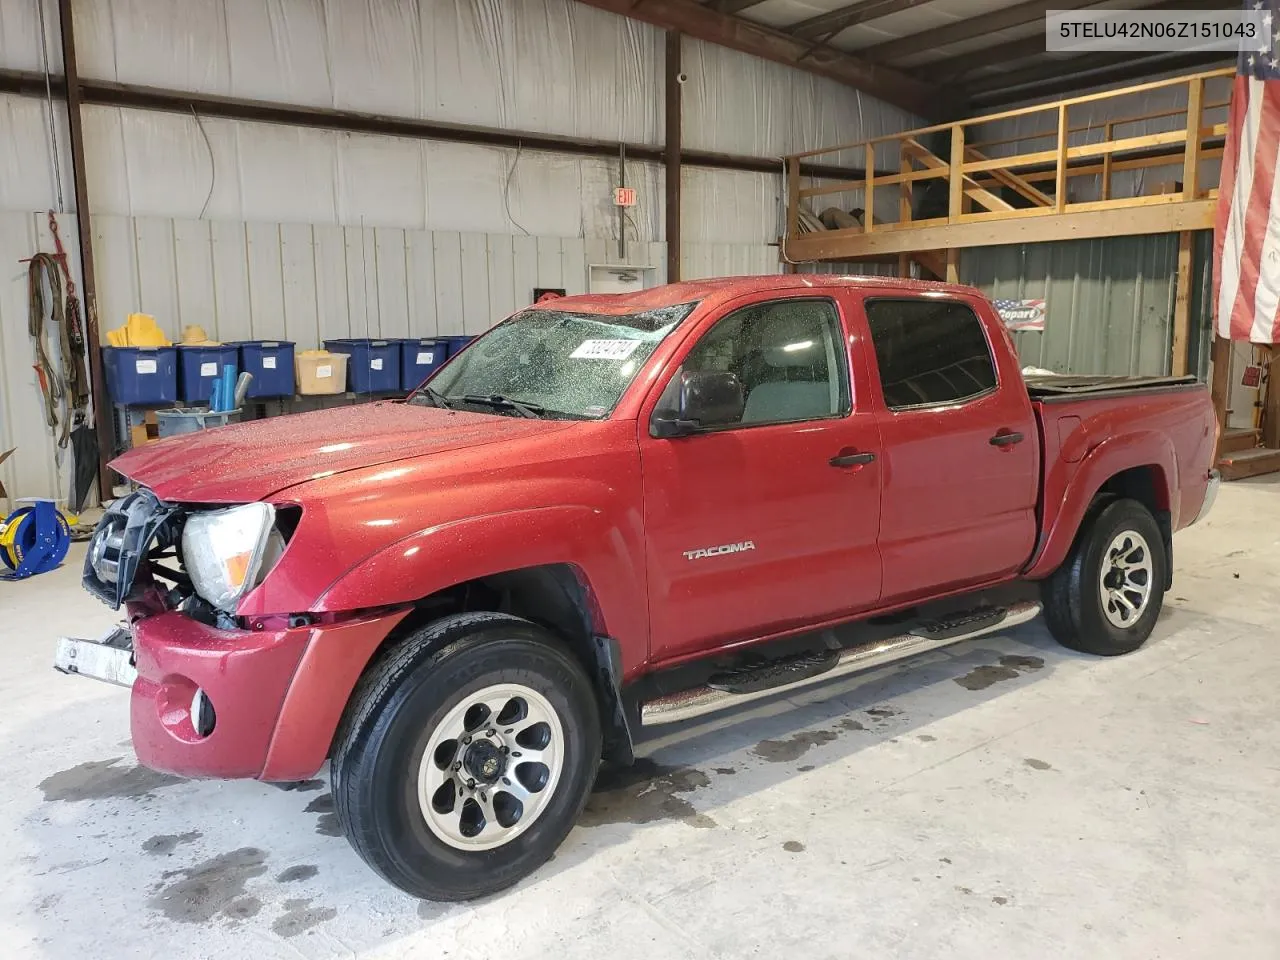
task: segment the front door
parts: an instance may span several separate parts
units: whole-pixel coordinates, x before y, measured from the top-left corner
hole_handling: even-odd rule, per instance
[[[744,387],[745,407],[741,421],[691,436],[663,440],[649,435],[650,402],[640,423],[653,659],[661,663],[874,606],[880,594],[880,563],[877,548],[881,447],[874,413],[854,402],[847,337],[837,301],[827,297],[754,302],[732,308],[702,331],[671,375],[690,369],[735,372]],[[866,371],[860,367],[854,384],[865,384]]]
[[[884,567],[883,598],[886,603],[930,595],[1011,576],[1031,556],[1037,529],[1035,511],[1038,493],[1038,428],[1011,350],[1001,351],[1005,363],[996,364],[987,331],[970,303],[962,299],[936,298],[869,297],[864,304],[884,405],[879,426],[885,447],[880,544]]]

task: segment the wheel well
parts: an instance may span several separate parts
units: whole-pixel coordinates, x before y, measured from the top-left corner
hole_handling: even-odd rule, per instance
[[[1166,590],[1172,586],[1172,526],[1169,499],[1169,486],[1162,467],[1155,465],[1144,465],[1119,472],[1106,481],[1095,496],[1095,503],[1113,498],[1133,499],[1144,505],[1152,514],[1160,530],[1166,557]]]
[[[486,611],[515,615],[537,624],[558,636],[577,658],[596,689],[605,733],[605,759],[631,762],[631,738],[620,703],[621,666],[616,642],[607,637],[588,583],[576,568],[569,564],[550,564],[506,571],[459,583],[417,600],[412,611],[383,642],[364,669],[368,670],[407,636],[428,623],[454,613]]]

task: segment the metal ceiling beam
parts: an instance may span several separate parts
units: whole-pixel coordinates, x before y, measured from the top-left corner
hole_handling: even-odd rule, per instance
[[[710,0],[709,5],[719,12],[732,15],[766,2],[766,0]]]
[[[1018,5],[978,16],[965,18],[946,25],[896,39],[857,51],[859,55],[873,62],[884,63],[924,51],[983,36],[997,31],[1014,28],[1039,21],[1043,23],[1046,12],[1051,9],[1070,10],[1095,5],[1099,0],[1029,0]]]
[[[1043,24],[1045,13],[1051,9],[1064,11],[1098,6],[1102,0],[1030,0],[1021,4],[890,41],[856,51],[857,55],[877,63],[893,61],[905,56],[1033,23]],[[1140,9],[1155,11],[1166,11],[1208,9],[1238,9],[1238,3],[1233,0],[1161,0],[1157,2],[1141,4]]]
[[[201,95],[180,91],[80,78],[80,91],[82,103],[192,115],[288,125],[345,132],[392,136],[617,159],[620,143],[534,132],[391,117],[266,101]],[[685,166],[782,174],[781,159],[682,149],[680,159]],[[42,99],[47,95],[43,73],[0,69],[0,92]],[[860,167],[801,163],[801,175],[835,180],[862,179],[866,172]],[[663,163],[666,151],[661,145],[625,143],[627,158],[648,163]],[[65,78],[57,74],[49,78],[53,94],[63,96],[66,89]],[[876,176],[888,176],[897,171],[879,170]]]
[[[945,92],[899,71],[868,62],[856,55],[810,43],[772,28],[721,13],[714,9],[686,0],[577,0],[583,4],[680,32],[688,36],[833,79],[899,107],[931,119],[947,109],[950,99]]]
[[[1043,83],[1028,83],[1018,87],[1002,86],[972,95],[972,102],[988,110],[1009,104],[1063,95],[1099,86],[1148,78],[1158,74],[1190,70],[1199,70],[1228,65],[1235,60],[1235,54],[1229,51],[1194,52],[1136,60],[1130,53],[1102,53],[1076,59],[1088,60],[1093,64],[1087,73],[1077,71],[1067,74],[1061,69],[1045,75]],[[1094,61],[1094,57],[1107,57],[1106,61]]]
[[[980,70],[995,63],[1014,62],[1045,54],[1045,36],[1038,32],[1032,36],[942,59],[916,65],[912,69],[918,72],[926,71],[940,79],[952,80]]]
[[[784,32],[808,39],[834,35],[852,26],[877,19],[935,1],[931,0],[863,0],[855,3],[818,15],[783,28]]]

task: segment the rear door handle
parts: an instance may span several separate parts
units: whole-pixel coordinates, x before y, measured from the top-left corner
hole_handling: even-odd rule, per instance
[[[999,447],[1013,445],[1022,442],[1024,438],[1023,434],[1019,432],[1002,432],[990,437],[989,444]]]
[[[839,468],[865,465],[874,462],[876,458],[875,454],[870,452],[864,452],[835,456],[828,461],[831,466]]]

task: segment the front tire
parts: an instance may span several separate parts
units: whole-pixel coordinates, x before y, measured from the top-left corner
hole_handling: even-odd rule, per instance
[[[520,881],[548,859],[572,828],[589,796],[601,755],[601,727],[593,689],[581,665],[558,638],[526,620],[502,614],[476,613],[451,616],[417,630],[360,681],[340,730],[331,766],[336,813],[350,843],[369,865],[391,883],[413,896],[440,901],[467,900],[493,893]]]
[[[1134,499],[1116,499],[1095,510],[1086,521],[1064,563],[1043,584],[1044,613],[1051,633],[1062,645],[1078,651],[1103,656],[1115,656],[1139,649],[1152,632],[1161,610],[1168,576],[1167,555],[1159,526],[1148,509]]]

